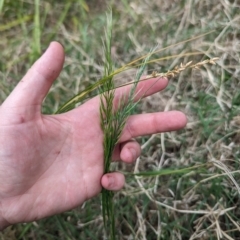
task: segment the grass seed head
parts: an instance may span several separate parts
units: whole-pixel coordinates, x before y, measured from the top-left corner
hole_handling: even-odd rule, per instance
[[[217,60],[220,59],[216,57],[214,58],[209,59],[193,64],[192,60],[185,64],[181,63],[180,62],[180,66],[177,65],[173,70],[168,70],[167,72],[163,73],[158,73],[157,71],[153,71],[152,74],[148,75],[147,78],[147,79],[151,78],[166,77],[174,77],[187,69],[199,69],[206,64],[210,64],[215,65]]]

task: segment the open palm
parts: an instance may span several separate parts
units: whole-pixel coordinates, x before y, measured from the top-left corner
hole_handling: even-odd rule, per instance
[[[95,97],[76,109],[63,114],[55,115],[41,115],[41,108],[42,102],[53,82],[59,74],[62,68],[64,60],[64,53],[61,44],[53,42],[43,56],[35,63],[11,94],[0,107],[0,229],[10,224],[35,220],[71,209],[81,204],[88,199],[100,193],[102,186],[110,190],[120,190],[124,184],[124,176],[119,173],[110,173],[103,176],[103,150],[102,146],[103,138],[99,117],[99,98]],[[134,161],[140,153],[140,146],[132,139],[138,136],[165,131],[175,130],[184,127],[186,123],[186,117],[180,112],[175,112],[146,114],[131,116],[128,120],[114,155],[114,159],[129,162]],[[139,84],[137,92],[139,97],[150,95],[164,88],[167,84],[167,78],[159,81],[152,79]],[[116,90],[116,95],[128,94],[129,86]]]

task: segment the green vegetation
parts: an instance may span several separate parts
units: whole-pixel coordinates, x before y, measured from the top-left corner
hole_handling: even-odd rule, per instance
[[[197,63],[207,59],[218,57],[217,65],[203,65],[200,70],[188,69],[171,78],[168,88],[164,91],[141,101],[135,111],[140,112],[166,111],[176,109],[183,111],[188,116],[189,122],[186,128],[180,132],[164,133],[140,139],[142,146],[142,155],[133,166],[114,162],[115,169],[126,172],[127,180],[125,188],[113,196],[115,208],[116,232],[120,239],[238,239],[240,230],[239,217],[240,143],[240,88],[239,7],[239,1],[192,1],[188,0],[174,1],[124,1],[108,1],[113,10],[112,59],[117,69],[146,54],[157,45],[159,49],[167,48],[154,54],[154,59],[164,59],[149,63],[146,67],[145,74],[150,75],[155,71],[162,73],[189,62]],[[106,59],[102,45],[103,34],[106,23],[105,15],[108,8],[103,1],[38,1],[0,1],[0,32],[1,36],[0,69],[0,100],[3,101],[31,65],[40,55],[51,41],[58,40],[65,46],[66,58],[64,70],[52,88],[44,104],[43,112],[50,114],[56,112],[64,103],[77,94],[91,88],[87,98],[97,94],[97,88],[91,86],[107,74],[104,65]],[[10,227],[0,234],[0,239],[105,239],[100,196],[71,211],[30,224],[20,224]],[[116,86],[135,80],[137,65],[115,75],[113,79]],[[215,31],[199,38],[193,38],[215,29]],[[185,42],[188,38],[194,40]]]

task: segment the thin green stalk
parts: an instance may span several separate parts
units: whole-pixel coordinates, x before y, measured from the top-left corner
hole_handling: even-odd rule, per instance
[[[8,23],[1,25],[0,26],[0,32],[2,32],[10,29],[19,25],[28,21],[32,20],[32,15],[26,15],[18,19],[11,21],[8,22]]]
[[[4,2],[4,0],[0,0],[0,13],[1,13],[3,8]]]
[[[40,8],[39,10],[40,4],[40,0],[35,0],[34,3],[35,3],[35,7],[34,22],[34,28],[33,35],[34,41],[33,40],[34,47],[33,45],[35,53],[40,54],[41,52],[41,41],[40,43],[41,36],[40,19]]]

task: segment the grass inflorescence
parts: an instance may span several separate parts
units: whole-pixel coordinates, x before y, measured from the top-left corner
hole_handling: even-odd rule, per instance
[[[136,105],[134,101],[136,88],[139,81],[144,71],[147,62],[152,53],[145,59],[136,76],[136,80],[132,86],[130,92],[128,96],[122,96],[116,106],[114,108],[114,96],[115,90],[113,78],[113,63],[111,58],[111,54],[112,24],[112,11],[107,17],[106,41],[104,45],[105,54],[104,77],[107,81],[102,85],[100,87],[101,91],[100,102],[100,117],[101,127],[103,131],[104,139],[103,137],[104,160],[104,173],[108,173],[111,171],[110,166],[112,161],[112,157],[114,149],[117,144],[128,117],[131,115]],[[103,188],[102,193],[102,209],[104,222],[107,233],[109,233],[110,239],[115,239],[115,221],[114,204],[113,199],[114,193]]]
[[[160,73],[156,71],[153,71],[151,75],[147,76],[146,79],[151,78],[164,77],[171,78],[169,77],[174,77],[178,75],[183,71],[189,68],[194,69],[199,69],[206,64],[211,64],[215,65],[217,60],[219,60],[219,58],[215,57],[216,58],[209,59],[193,64],[193,62],[191,61],[185,64],[181,63],[180,66],[176,66],[173,70],[170,70],[164,73]]]

